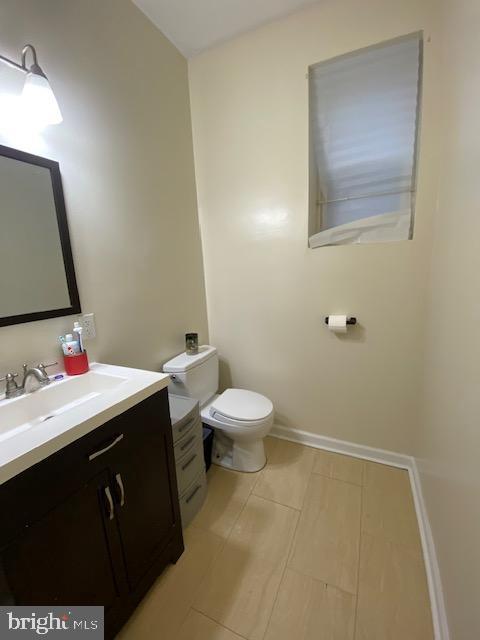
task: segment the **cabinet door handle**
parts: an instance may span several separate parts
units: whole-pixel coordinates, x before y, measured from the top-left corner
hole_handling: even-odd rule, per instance
[[[192,418],[183,425],[178,428],[178,432],[180,433],[184,431],[192,425],[192,424],[195,420],[195,418]]]
[[[113,520],[114,516],[114,505],[111,493],[109,486],[105,486],[107,487],[104,487],[104,492],[107,499],[107,513],[109,520]]]
[[[115,477],[117,484],[118,487],[120,491],[120,506],[123,507],[125,503],[125,492],[123,483],[122,478],[120,473],[117,473]]]
[[[182,465],[182,471],[185,471],[196,458],[197,457],[197,453],[194,453],[186,463]]]
[[[195,440],[196,436],[194,435],[192,435],[180,448],[181,451],[183,451],[187,448],[188,448],[191,443]]]
[[[100,456],[112,448],[122,440],[124,436],[123,433],[114,438],[114,440],[109,444],[103,448],[93,453],[88,456],[88,460],[91,461],[99,456]]]
[[[197,492],[201,489],[201,485],[197,485],[193,491],[186,499],[186,503],[188,503],[193,499]]]

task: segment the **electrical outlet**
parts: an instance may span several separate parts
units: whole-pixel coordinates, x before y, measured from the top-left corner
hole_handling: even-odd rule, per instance
[[[90,314],[85,314],[79,317],[79,321],[83,329],[82,336],[85,339],[92,339],[96,337],[95,317],[93,313],[88,313]]]

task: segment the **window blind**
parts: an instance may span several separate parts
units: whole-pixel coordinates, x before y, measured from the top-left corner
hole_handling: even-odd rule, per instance
[[[309,239],[312,246],[348,241],[399,240],[411,237],[415,182],[415,162],[422,46],[421,34],[406,37],[349,54],[312,66],[309,71],[310,102],[311,174],[317,185],[311,192],[315,200],[309,208],[316,221],[310,227],[318,232]]]

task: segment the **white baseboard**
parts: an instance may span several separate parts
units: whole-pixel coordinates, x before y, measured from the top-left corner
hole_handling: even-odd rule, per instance
[[[414,457],[332,438],[309,432],[290,428],[275,424],[270,432],[271,436],[321,449],[401,468],[408,470],[420,533],[428,584],[431,606],[435,640],[449,640],[449,633],[439,569],[432,533],[425,505],[418,468]]]
[[[425,563],[430,596],[434,629],[435,640],[449,640],[450,636],[439,566],[432,532],[424,499],[420,476],[415,458],[411,457],[412,466],[409,469],[410,478],[420,532]]]
[[[272,429],[270,435],[278,438],[288,440],[310,446],[316,448],[322,449],[388,465],[407,469],[411,469],[412,459],[410,456],[380,449],[370,447],[328,437],[301,430],[293,429],[275,424]]]

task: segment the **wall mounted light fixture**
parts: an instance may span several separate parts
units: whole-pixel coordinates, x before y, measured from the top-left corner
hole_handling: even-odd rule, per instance
[[[36,49],[30,44],[23,46],[20,64],[4,56],[0,55],[0,61],[26,74],[25,82],[21,98],[22,107],[27,117],[42,125],[59,124],[63,119],[56,99],[47,77],[38,63],[37,58]],[[32,64],[27,67],[27,54],[30,52],[32,56]]]

